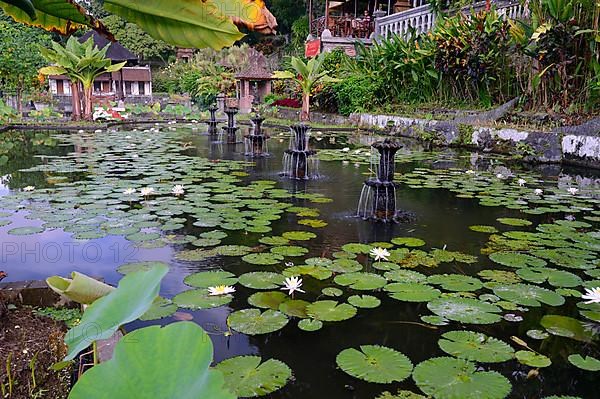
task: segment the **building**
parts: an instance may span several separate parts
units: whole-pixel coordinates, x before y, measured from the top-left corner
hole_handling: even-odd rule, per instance
[[[150,66],[138,66],[138,57],[117,42],[112,43],[95,31],[91,31],[82,36],[80,41],[84,42],[92,36],[96,45],[100,48],[110,45],[106,55],[114,63],[127,62],[126,66],[118,72],[104,74],[97,78],[94,84],[94,100],[96,104],[104,105],[111,101],[122,101],[126,103],[148,103],[153,101],[152,76]],[[68,112],[71,108],[71,85],[69,77],[62,75],[49,76],[50,93],[59,101],[59,107]]]

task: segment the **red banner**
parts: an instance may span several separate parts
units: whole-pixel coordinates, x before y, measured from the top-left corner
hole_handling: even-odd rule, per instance
[[[308,41],[305,46],[305,56],[308,58],[315,57],[320,54],[321,50],[321,40],[319,39],[315,39],[317,40]]]

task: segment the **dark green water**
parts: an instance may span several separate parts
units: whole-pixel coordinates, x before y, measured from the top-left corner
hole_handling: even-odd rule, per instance
[[[392,300],[383,293],[375,293],[383,302],[377,309],[361,309],[353,319],[338,323],[326,323],[322,330],[310,333],[299,330],[293,323],[272,334],[256,336],[236,334],[227,338],[223,333],[227,331],[226,318],[231,311],[248,308],[247,297],[254,292],[238,284],[234,301],[227,306],[210,310],[190,311],[195,321],[211,334],[215,348],[215,361],[240,355],[259,354],[264,359],[275,358],[284,362],[293,370],[294,380],[270,398],[373,398],[385,390],[394,391],[399,388],[420,392],[410,378],[400,384],[382,385],[362,382],[347,375],[336,367],[335,356],[344,349],[366,344],[387,346],[406,354],[414,364],[436,356],[445,356],[437,344],[440,335],[447,331],[462,329],[482,332],[508,342],[513,335],[523,338],[528,329],[539,328],[539,320],[549,309],[545,307],[531,309],[520,323],[503,322],[488,326],[451,324],[443,327],[432,327],[421,322],[420,317],[431,314],[424,303],[409,303]],[[414,189],[402,184],[398,191],[398,206],[414,215],[414,222],[394,225],[373,224],[354,217],[367,167],[337,162],[320,162],[321,179],[303,182],[289,181],[278,176],[282,166],[282,153],[288,144],[288,136],[279,136],[279,131],[268,131],[273,137],[268,144],[272,157],[256,160],[256,166],[248,169],[248,180],[265,179],[278,181],[277,187],[295,192],[320,193],[334,201],[323,204],[311,204],[306,201],[295,201],[295,205],[317,207],[328,226],[315,230],[319,237],[304,244],[311,250],[305,257],[320,256],[329,257],[349,241],[365,243],[387,241],[400,236],[415,236],[427,241],[427,248],[446,248],[478,256],[480,261],[474,265],[454,264],[431,270],[420,268],[415,270],[428,275],[435,273],[461,273],[472,275],[485,268],[491,268],[491,261],[479,253],[488,240],[488,235],[468,230],[470,225],[494,225],[498,217],[524,217],[519,211],[479,205],[477,199],[462,199],[444,189]],[[200,262],[180,262],[174,259],[174,253],[182,248],[139,249],[123,238],[114,236],[86,242],[73,240],[70,234],[58,229],[31,236],[16,237],[5,234],[8,227],[0,227],[2,254],[0,268],[8,273],[8,281],[45,278],[54,274],[66,275],[73,270],[104,278],[114,284],[122,277],[115,271],[118,266],[130,261],[155,260],[168,262],[172,269],[163,282],[161,295],[169,298],[189,288],[183,284],[183,278],[191,273],[221,268],[237,275],[250,271],[280,271],[282,267],[252,266],[236,258],[214,258]],[[565,355],[582,345],[564,338],[551,337],[543,341],[528,340],[531,346],[552,358],[554,365],[540,371],[540,377],[526,380],[530,368],[513,361],[499,364],[485,365],[485,369],[500,371],[514,386],[510,398],[540,398],[554,394],[575,395],[585,398],[597,397],[594,373],[577,370],[568,363]],[[39,172],[24,174],[18,170],[46,161],[37,155],[63,155],[71,151],[94,152],[94,139],[84,140],[79,148],[60,145],[62,135],[53,135],[57,141],[27,146],[0,168],[2,179],[0,195],[11,195],[11,190],[31,185],[48,187],[47,175]],[[183,142],[192,142],[196,148],[187,150],[185,154],[214,159],[244,160],[242,144],[235,146],[211,143],[208,137],[187,129],[177,128]],[[448,151],[429,160],[398,164],[398,171],[404,173],[420,167],[473,169],[471,154]],[[307,292],[301,299],[315,301],[322,288],[335,285],[330,281],[320,282],[306,276],[303,284]],[[240,244],[255,246],[262,234],[238,232],[223,240],[223,244]],[[542,171],[550,181],[567,172],[599,182],[594,173],[552,167]],[[325,140],[312,143],[318,147],[339,148],[347,146],[347,141],[360,141],[361,137],[337,137],[333,144],[326,132]],[[295,217],[287,216],[272,225],[274,236],[298,228]],[[12,228],[33,222],[25,219],[26,211],[11,216]],[[526,215],[535,225],[564,215],[538,216]],[[570,300],[558,312],[562,314],[576,314],[574,303]],[[173,317],[152,323],[135,322],[130,328],[174,322]],[[203,231],[189,224],[181,233],[192,234]],[[405,142],[407,148],[418,148],[415,143]],[[77,173],[73,178],[82,178],[85,174]],[[352,294],[346,292],[340,302]]]

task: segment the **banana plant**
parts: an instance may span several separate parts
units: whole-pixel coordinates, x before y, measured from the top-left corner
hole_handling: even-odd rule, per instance
[[[56,42],[52,42],[52,49],[40,48],[43,57],[54,65],[40,69],[40,73],[44,75],[65,75],[69,77],[72,83],[79,82],[83,88],[83,100],[84,104],[83,117],[86,120],[91,120],[92,116],[93,84],[96,78],[104,74],[119,71],[127,62],[112,64],[111,60],[106,57],[106,53],[110,44],[100,50],[95,44],[91,36],[86,42],[80,43],[75,37],[70,37],[64,47]],[[76,109],[79,96],[73,95],[74,106],[73,111],[74,118],[77,119],[77,114]]]
[[[302,93],[302,104],[301,121],[310,121],[310,101],[314,87],[319,83],[336,82],[339,80],[333,78],[328,75],[328,71],[323,70],[324,54],[311,59],[306,63],[298,57],[291,57],[291,65],[294,71],[276,71],[273,78],[280,79],[292,79],[300,86]]]
[[[243,37],[239,27],[265,34],[274,33],[278,22],[266,7],[263,0],[147,0],[143,1],[131,0],[105,0],[104,5],[106,10],[138,25],[153,37],[179,47],[192,48],[201,48],[210,47],[217,49],[230,46]],[[82,28],[91,28],[112,39],[108,30],[75,0],[0,0],[0,7],[7,14],[19,22],[35,26],[64,35],[69,35]]]

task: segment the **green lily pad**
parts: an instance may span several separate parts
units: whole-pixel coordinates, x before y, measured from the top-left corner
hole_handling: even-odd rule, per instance
[[[124,264],[117,268],[118,272],[124,275],[139,271],[146,271],[150,270],[158,265],[169,267],[166,263],[162,262],[148,261],[143,262],[133,262]]]
[[[492,324],[501,320],[501,316],[496,313],[502,312],[498,306],[474,299],[466,298],[447,297],[436,299],[428,303],[427,307],[435,314],[450,320],[471,324]]]
[[[498,218],[497,221],[505,225],[513,226],[518,227],[531,226],[532,222],[528,220],[516,218]]]
[[[283,256],[288,257],[297,257],[302,256],[309,252],[306,248],[298,246],[280,246],[271,248],[270,252],[274,254]]]
[[[318,320],[310,319],[303,319],[298,322],[298,326],[301,330],[309,332],[312,332],[320,330],[323,326],[323,325],[322,321]]]
[[[425,396],[417,394],[411,391],[403,390],[398,390],[396,394],[393,394],[387,391],[384,392],[380,395],[375,398],[376,399],[427,399]]]
[[[584,342],[591,342],[594,335],[590,330],[585,327],[584,323],[576,319],[564,316],[556,315],[546,315],[541,319],[540,324],[545,328],[547,332],[553,335],[565,337]]]
[[[493,287],[494,294],[501,298],[511,302],[525,306],[541,306],[542,303],[552,306],[562,306],[565,302],[565,298],[553,291],[533,285],[519,284],[511,284],[509,285],[497,285]]]
[[[469,227],[470,230],[477,232],[491,234],[498,233],[498,229],[493,226],[479,225],[474,225]]]
[[[387,283],[387,280],[381,276],[373,273],[356,272],[352,273],[347,273],[339,275],[334,278],[334,283],[351,288],[357,290],[373,290],[381,288]]]
[[[600,371],[600,360],[597,359],[591,356],[583,357],[579,354],[573,354],[568,357],[568,361],[573,365],[583,370],[589,371],[593,371],[595,372]]]
[[[543,340],[549,337],[550,335],[547,333],[541,330],[537,330],[533,329],[535,330],[528,330],[526,334],[531,338],[539,340]]]
[[[311,265],[301,265],[297,266],[294,266],[287,268],[282,271],[282,274],[288,277],[296,276],[301,275],[308,275],[319,280],[325,280],[331,277],[332,271],[326,268],[321,266]]]
[[[258,241],[261,243],[266,245],[277,246],[281,246],[289,244],[289,240],[286,238],[279,236],[272,236],[270,237],[263,237]]]
[[[480,333],[468,331],[451,331],[442,335],[442,339],[438,340],[438,344],[443,351],[453,356],[473,361],[485,363],[494,363],[508,361],[514,357],[514,351],[511,346],[499,340]]]
[[[317,320],[335,322],[349,319],[355,316],[357,312],[356,308],[348,304],[343,303],[339,304],[338,302],[331,300],[326,300],[322,301],[318,301],[306,306],[306,311],[307,315]]]
[[[303,231],[289,231],[291,232],[286,232],[282,234],[283,237],[289,240],[296,241],[307,241],[313,239],[317,237],[317,235],[311,232]]]
[[[418,238],[410,237],[398,237],[391,240],[392,243],[399,246],[416,247],[420,247],[425,245],[427,243],[423,240]]]
[[[468,360],[445,357],[440,357],[427,360],[417,365],[414,370],[413,377],[418,387],[425,393],[437,399],[447,398],[474,399],[502,399],[507,397],[511,390],[511,385],[508,379],[496,372],[490,371],[477,371],[476,365]]]
[[[449,291],[464,292],[476,291],[482,288],[483,284],[477,279],[473,277],[457,274],[438,274],[430,276],[427,280],[430,284],[439,285],[444,289]]]
[[[156,320],[171,316],[178,310],[178,306],[171,301],[171,300],[160,297],[157,297],[148,311],[141,316],[139,320],[145,321]]]
[[[236,284],[238,280],[234,274],[224,271],[208,271],[193,274],[188,276],[184,278],[184,283],[190,286],[198,288],[205,288],[219,286],[223,285],[226,286],[232,286]]]
[[[275,289],[284,284],[285,277],[281,274],[270,272],[252,272],[243,274],[239,278],[239,283],[248,288],[264,290]]]
[[[516,352],[515,355],[516,359],[522,364],[532,367],[539,368],[549,367],[552,363],[550,359],[544,355],[538,354],[534,352],[521,350]]]
[[[219,307],[227,304],[231,302],[234,296],[230,295],[210,296],[207,289],[197,289],[195,290],[190,290],[182,292],[173,298],[173,302],[182,308],[191,309],[209,309]]]
[[[544,267],[547,263],[543,260],[530,255],[514,252],[497,252],[489,255],[490,259],[495,262],[505,266],[518,268],[527,267]]]
[[[260,308],[279,310],[281,304],[290,298],[281,291],[270,291],[268,292],[259,292],[255,293],[248,298],[248,303],[253,306]]]
[[[286,326],[289,320],[283,313],[275,310],[267,310],[261,313],[260,309],[252,309],[254,308],[236,311],[230,314],[227,320],[228,325],[233,329],[243,334],[252,335],[267,334],[281,329]]]
[[[390,292],[389,297],[402,301],[411,302],[427,302],[437,298],[441,295],[441,291],[428,285],[417,283],[392,283],[385,286],[386,291]]]
[[[402,283],[422,283],[427,281],[427,277],[423,274],[410,270],[400,269],[402,270],[397,270],[386,272],[384,275],[387,280],[394,281]]]
[[[265,253],[252,253],[254,254],[249,254],[242,257],[242,259],[244,262],[256,265],[275,265],[280,263],[285,258],[282,256],[277,254]]]
[[[343,295],[343,291],[337,288],[333,287],[327,287],[322,289],[322,294],[326,296],[337,297]]]
[[[359,254],[367,254],[371,251],[372,247],[371,245],[358,243],[351,243],[343,245],[342,248],[343,251],[348,252]]]
[[[231,257],[239,256],[243,256],[253,251],[251,247],[240,245],[226,245],[222,246],[216,248],[217,254],[223,256],[233,256]]]
[[[282,303],[281,303],[279,307],[279,311],[290,317],[307,318],[308,316],[306,312],[306,307],[311,303],[303,300],[288,300]]]
[[[380,306],[381,302],[378,298],[370,295],[353,295],[348,298],[348,302],[352,305],[357,308],[364,308],[369,309],[376,308]]]
[[[401,382],[410,376],[413,366],[409,358],[403,354],[390,348],[374,345],[362,345],[359,350],[352,348],[346,349],[339,353],[336,358],[336,363],[343,371],[352,376],[369,382],[380,383],[384,383]]]
[[[32,227],[22,227],[10,229],[7,233],[10,235],[14,235],[18,236],[29,235],[38,234],[44,232],[44,228],[40,227],[36,227],[30,226]]]
[[[335,259],[332,263],[326,266],[330,270],[335,273],[350,273],[357,272],[363,269],[363,265],[357,261],[353,259]]]
[[[270,359],[263,362],[260,356],[240,356],[225,360],[216,365],[215,369],[223,373],[225,380],[225,387],[237,396],[242,398],[262,396],[275,392],[285,386],[292,376],[290,368],[284,363],[275,359]]]

